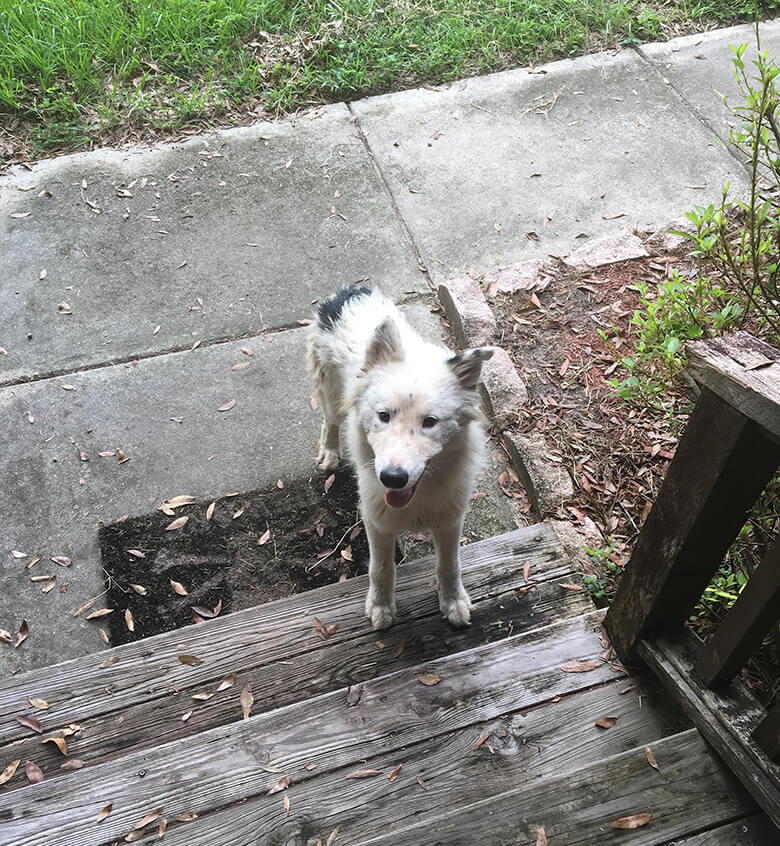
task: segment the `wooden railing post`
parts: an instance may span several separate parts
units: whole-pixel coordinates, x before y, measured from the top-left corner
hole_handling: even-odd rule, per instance
[[[643,527],[604,622],[614,647],[623,660],[630,660],[641,639],[651,632],[669,631],[682,625],[705,588],[743,524],[748,510],[772,476],[780,460],[780,446],[747,417],[705,388],[700,395],[655,503]]]

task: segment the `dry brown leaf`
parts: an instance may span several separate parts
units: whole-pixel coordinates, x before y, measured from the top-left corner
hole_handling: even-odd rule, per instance
[[[233,371],[240,371],[245,369],[250,366],[250,362],[242,362],[244,363],[239,363],[232,366],[231,369]]]
[[[125,842],[134,842],[140,839],[145,836],[145,832],[141,831],[132,831],[124,838]]]
[[[236,674],[230,674],[220,683],[215,692],[220,692],[224,690],[228,689],[234,685],[236,680]]]
[[[41,734],[43,730],[41,724],[34,716],[24,715],[15,716],[16,721],[23,726],[29,728],[39,734]]]
[[[243,506],[234,512],[232,516],[233,520],[237,519],[242,516],[245,510]]]
[[[492,733],[493,732],[489,732],[483,736],[476,744],[474,748],[476,750],[480,748],[490,737]]]
[[[110,645],[110,639],[106,630],[102,628],[98,628],[98,633],[101,639],[105,644]]]
[[[382,771],[374,769],[358,769],[345,776],[345,779],[359,779],[379,776],[382,775]]]
[[[232,399],[224,404],[218,408],[218,411],[223,412],[228,411],[234,407],[236,403],[236,399]]]
[[[12,550],[11,553],[13,557],[17,559],[21,559],[27,557],[27,553],[22,552],[18,550]]]
[[[324,486],[324,492],[327,493],[332,486],[335,480],[335,474],[331,474],[325,481]]]
[[[181,528],[188,522],[189,518],[186,514],[185,516],[178,517],[165,527],[165,531],[174,531]]]
[[[423,790],[427,791],[427,787],[425,783],[419,775],[416,779],[416,780],[418,784]]]
[[[566,373],[569,367],[570,363],[570,359],[567,357],[565,357],[559,369],[559,376],[563,377]]]
[[[188,592],[181,583],[170,579],[170,583],[174,591],[178,595],[183,596],[187,596]]]
[[[525,582],[528,582],[529,578],[531,565],[530,561],[526,561],[523,568],[523,577]]]
[[[284,776],[277,781],[267,792],[266,795],[271,795],[275,793],[280,792],[287,789],[290,785],[292,780],[290,776]]]
[[[163,510],[164,508],[171,509],[175,509],[195,503],[195,497],[191,495],[176,495],[165,500],[158,510]]]
[[[315,623],[315,631],[321,639],[326,640],[340,628],[338,623],[327,625],[322,622],[319,618],[315,617],[314,619]]]
[[[615,725],[617,721],[617,717],[610,717],[608,716],[599,718],[594,721],[594,725],[601,728],[605,729],[609,729]]]
[[[257,545],[260,546],[265,545],[269,541],[271,534],[269,527],[260,537],[257,542]]]
[[[13,760],[9,765],[7,765],[0,775],[0,785],[7,783],[14,775],[22,759]]]
[[[240,697],[240,703],[243,715],[243,719],[248,719],[254,702],[254,698],[248,685],[242,689]]]
[[[289,816],[290,810],[290,802],[289,797],[287,793],[285,793],[283,799],[283,807],[285,811],[286,816]]]
[[[136,584],[130,584],[130,587],[138,594],[142,596],[146,596],[148,592],[144,586]]]
[[[177,656],[180,663],[190,666],[196,666],[202,664],[203,660],[194,655],[186,654],[180,654]]]
[[[181,715],[180,721],[184,722],[188,721],[191,716],[194,710],[190,710]]]
[[[537,830],[537,842],[536,846],[547,846],[548,842],[546,834],[544,827],[539,826]]]
[[[17,633],[14,640],[14,647],[17,648],[26,640],[29,635],[29,627],[27,621],[23,620]]]
[[[216,504],[216,501],[214,501],[209,504],[205,513],[205,517],[206,521],[210,521],[212,518]]]
[[[93,607],[97,600],[98,599],[94,598],[85,603],[81,606],[73,613],[72,617],[77,617],[86,611]]]
[[[561,672],[576,673],[592,671],[601,667],[601,662],[589,660],[588,660],[570,662],[560,667]]]
[[[399,763],[387,776],[388,780],[392,782],[396,780],[403,766],[403,763]]]
[[[206,608],[202,606],[191,606],[192,611],[202,618],[206,619],[210,619],[215,616],[214,611]]]
[[[41,559],[41,555],[36,555],[26,564],[26,568],[29,569],[33,567],[38,563],[39,563]]]
[[[67,755],[67,746],[66,741],[64,737],[49,737],[40,742],[44,743],[51,742],[55,744],[62,755]]]
[[[202,691],[192,695],[192,699],[200,701],[206,701],[214,696],[214,692],[208,691]]]
[[[127,629],[131,632],[135,631],[134,619],[130,609],[126,609],[124,613],[124,617]]]
[[[61,566],[66,567],[72,566],[72,561],[69,557],[65,556],[58,555],[50,557],[51,561]]]
[[[35,697],[29,697],[28,700],[30,704],[34,707],[42,710],[46,710],[49,706],[47,701],[41,698]]]
[[[114,655],[104,660],[99,666],[99,668],[104,669],[112,666],[117,663],[119,659],[118,656]]]
[[[347,561],[352,562],[353,560],[352,547],[349,545],[340,551],[341,558]]]
[[[0,642],[11,643],[13,638],[10,632],[4,629],[0,629]]]
[[[584,587],[581,585],[570,583],[559,583],[560,587],[568,590],[577,591],[583,591]]]
[[[645,751],[645,755],[649,765],[658,771],[659,769],[656,758],[652,748],[646,746]]]
[[[71,759],[60,765],[60,769],[67,771],[74,771],[83,768],[85,765],[85,761],[78,759]]]
[[[283,489],[284,487],[284,483],[281,479],[277,479],[276,485],[278,489]]]
[[[651,814],[647,813],[642,813],[634,815],[620,818],[611,823],[611,828],[629,830],[638,828],[647,824],[651,818]]]
[[[179,822],[186,822],[194,820],[198,818],[198,814],[193,812],[183,812],[175,817],[175,820]]]
[[[133,828],[137,830],[143,828],[153,822],[161,816],[163,809],[159,808],[145,815],[144,817],[134,824]]]
[[[112,613],[114,609],[108,608],[103,608],[89,614],[86,618],[88,620],[99,618],[106,616]]]
[[[29,782],[34,784],[42,782],[44,779],[44,773],[38,765],[31,761],[27,761],[24,763],[25,773]]]
[[[245,346],[241,346],[241,352],[246,355],[248,356],[252,356],[253,355],[253,351],[252,349]]]
[[[437,684],[441,681],[441,677],[437,674],[433,673],[424,673],[417,677],[418,682],[426,686],[433,686]]]
[[[97,824],[101,822],[109,816],[112,811],[113,803],[111,802],[101,809],[101,810],[97,816],[96,820]]]

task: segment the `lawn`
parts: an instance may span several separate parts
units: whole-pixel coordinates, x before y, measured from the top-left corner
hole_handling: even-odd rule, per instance
[[[578,54],[604,46],[628,45],[751,18],[751,0],[411,0],[298,0],[0,0],[0,157],[21,158],[130,138],[156,137],[215,123],[230,125],[264,114],[280,115],[313,104],[343,100]],[[760,13],[769,16],[778,0],[763,0]]]

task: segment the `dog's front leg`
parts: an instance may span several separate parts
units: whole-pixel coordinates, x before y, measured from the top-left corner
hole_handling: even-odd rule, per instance
[[[369,588],[365,605],[365,614],[371,621],[373,629],[377,630],[389,627],[395,618],[396,610],[394,593],[395,585],[395,563],[394,559],[395,541],[395,533],[384,533],[367,521],[365,527],[370,550],[369,571]]]
[[[459,555],[459,544],[462,531],[462,521],[454,526],[446,528],[435,528],[432,532],[437,554],[437,579],[440,610],[448,621],[455,626],[470,625],[470,611],[472,603],[462,583]]]

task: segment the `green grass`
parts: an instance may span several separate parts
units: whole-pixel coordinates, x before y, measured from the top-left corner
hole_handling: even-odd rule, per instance
[[[14,152],[40,153],[88,145],[108,131],[118,128],[136,134],[161,133],[215,119],[237,119],[253,105],[279,115],[309,104],[346,99],[559,57],[583,53],[599,45],[629,44],[662,37],[664,33],[749,18],[753,7],[748,0],[465,0],[307,0],[0,0],[0,119],[11,128]],[[761,11],[767,15],[780,0],[764,0]]]

